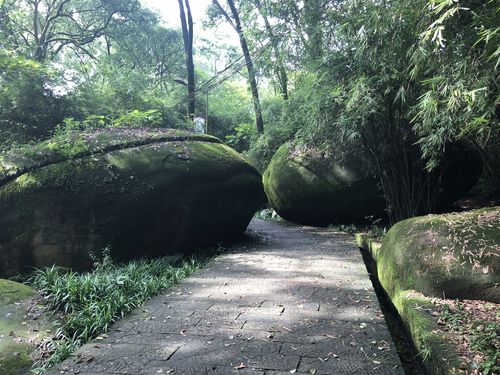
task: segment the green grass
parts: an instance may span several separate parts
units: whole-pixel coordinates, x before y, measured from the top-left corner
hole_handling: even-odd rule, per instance
[[[42,294],[51,309],[62,314],[60,326],[54,336],[42,344],[39,357],[35,364],[33,372],[41,373],[67,358],[71,353],[90,340],[106,332],[112,324],[155,295],[190,275],[221,251],[221,247],[216,250],[209,250],[209,255],[196,256],[188,260],[183,260],[178,257],[167,257],[156,259],[143,259],[120,265],[114,263],[106,252],[100,261],[96,262],[94,270],[84,273],[79,273],[55,267],[35,271],[30,280],[30,284]]]

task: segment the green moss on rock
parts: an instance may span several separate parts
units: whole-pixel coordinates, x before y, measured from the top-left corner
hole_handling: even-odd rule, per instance
[[[0,298],[0,305],[6,305],[11,304],[17,301],[28,298],[33,297],[36,293],[34,289],[26,285],[17,283],[4,279],[0,279],[0,291],[1,289]]]
[[[392,227],[384,238],[381,252],[378,261],[379,277],[382,284],[390,296],[397,295],[400,291],[413,289],[428,296],[469,299],[480,299],[500,303],[500,250],[498,246],[500,242],[500,207],[495,207],[462,213],[439,215],[432,215],[405,220]]]
[[[303,149],[289,144],[285,144],[277,150],[263,176],[264,187],[270,203],[280,216],[292,221],[308,224],[319,225],[335,222],[359,221],[370,215],[383,215],[385,204],[381,193],[377,187],[377,181],[370,169],[367,161],[354,153],[340,153],[336,155],[325,155],[314,149]]]
[[[105,153],[115,150],[156,143],[175,141],[198,141],[220,143],[222,142],[216,138],[208,135],[192,133],[176,129],[150,128],[137,128],[133,129],[125,128],[105,128],[98,131],[76,131],[60,134],[52,138],[37,144],[33,144],[12,150],[8,153],[0,156],[0,186],[15,178],[20,176],[27,172],[41,167],[71,159],[76,159],[91,155]]]
[[[32,358],[32,354],[41,340],[49,329],[53,328],[53,325],[45,316],[41,317],[37,316],[36,321],[27,316],[28,307],[32,311],[36,310],[34,298],[36,297],[36,291],[25,285],[13,282],[8,280],[0,279],[0,374],[5,375],[24,374],[29,372],[33,362]]]
[[[358,247],[366,251],[369,251],[369,237],[367,233],[356,233],[355,236],[355,240]]]
[[[33,168],[0,186],[0,211],[7,213],[0,218],[0,274],[11,275],[31,267],[38,267],[55,264],[78,269],[88,268],[92,263],[89,253],[111,245],[113,258],[123,260],[144,256],[167,255],[229,240],[242,233],[256,210],[265,200],[260,174],[240,155],[213,137],[161,132],[148,140],[145,135],[140,144],[112,142],[113,133],[107,129],[104,136],[109,138],[99,152]],[[102,134],[99,132],[87,135],[87,140],[101,139]],[[120,129],[113,135],[120,140],[124,131]]]
[[[388,231],[383,240],[382,246],[376,253],[378,278],[405,323],[429,373],[442,375],[463,373],[460,365],[465,361],[459,356],[451,332],[446,332],[438,325],[436,308],[429,297],[468,299],[478,299],[500,303],[500,206],[461,213],[417,217],[399,222]]]
[[[453,343],[451,334],[442,331],[437,323],[436,309],[430,300],[420,293],[412,290],[406,290],[400,292],[391,298],[409,332],[413,342],[429,374],[438,375],[461,374],[460,367],[462,361],[457,352]]]

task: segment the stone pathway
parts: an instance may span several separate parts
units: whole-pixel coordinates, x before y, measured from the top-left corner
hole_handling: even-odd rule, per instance
[[[233,252],[220,256],[203,269],[162,295],[155,298],[131,315],[113,326],[106,338],[94,341],[84,346],[54,370],[50,374],[206,374],[216,375],[235,374],[273,375],[298,374],[404,374],[361,256],[350,235],[332,233],[321,229],[253,220],[248,231],[248,242],[235,246]]]

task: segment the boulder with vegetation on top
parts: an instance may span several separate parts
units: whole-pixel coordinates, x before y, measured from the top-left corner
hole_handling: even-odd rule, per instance
[[[377,185],[377,180],[367,160],[355,152],[339,152],[334,155],[329,155],[314,148],[295,146],[287,143],[281,146],[273,157],[263,176],[264,186],[271,205],[283,218],[296,222],[314,225],[323,225],[335,222],[351,222],[360,221],[369,216],[383,216],[385,204],[382,194]]]
[[[113,259],[124,260],[137,257],[165,255],[218,243],[236,237],[244,231],[255,211],[265,200],[260,174],[242,156],[213,137],[168,129],[131,129],[111,128],[81,133],[68,133],[37,145],[0,156],[0,271],[0,275],[12,275],[27,269],[55,264],[60,266],[82,269],[91,266],[92,260],[89,254],[110,246]]]
[[[382,247],[377,257],[378,272],[381,283],[391,298],[396,298],[401,291],[414,290],[430,297],[482,300],[500,303],[500,207],[492,207],[460,213],[422,216],[401,221],[392,227],[383,239]]]

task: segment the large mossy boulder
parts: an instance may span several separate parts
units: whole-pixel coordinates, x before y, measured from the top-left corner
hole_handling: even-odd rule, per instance
[[[124,260],[136,257],[166,255],[218,243],[236,237],[244,231],[256,209],[265,201],[260,175],[242,156],[213,137],[174,130],[118,129],[107,129],[74,135],[65,140],[50,140],[31,148],[3,155],[0,160],[0,275],[11,275],[35,267],[53,265],[82,269],[91,266],[90,252],[97,252],[106,247],[111,247],[111,254],[115,259]]]
[[[419,292],[428,297],[471,299],[477,299],[500,303],[500,207],[492,207],[468,212],[426,216],[413,218],[399,222],[390,229],[383,240],[382,247],[377,256],[378,275],[382,285],[392,299],[397,299],[399,294],[405,291],[412,290]]]
[[[270,203],[280,216],[288,220],[309,225],[323,225],[336,222],[352,222],[361,221],[368,216],[383,216],[385,204],[382,194],[377,185],[377,180],[368,161],[355,151],[347,152],[339,152],[334,155],[328,155],[313,148],[299,147],[288,143],[281,146],[273,157],[268,167],[263,174],[264,187]]]
[[[50,320],[48,315],[42,313],[37,303],[37,296],[35,290],[25,285],[19,284],[8,280],[0,279],[0,374],[5,375],[28,374],[33,362],[33,354],[37,346],[46,335],[50,335],[54,327],[54,323]]]

